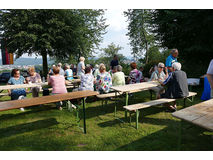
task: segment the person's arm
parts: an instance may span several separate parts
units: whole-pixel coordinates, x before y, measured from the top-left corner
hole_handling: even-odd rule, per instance
[[[159,81],[160,84],[164,86],[165,85],[172,79],[172,71],[164,82]]]
[[[49,75],[47,75],[47,79],[48,85],[52,86],[51,85],[51,79]]]

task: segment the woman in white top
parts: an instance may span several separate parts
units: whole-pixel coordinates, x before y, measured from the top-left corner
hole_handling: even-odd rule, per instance
[[[84,65],[85,58],[84,57],[80,57],[79,60],[81,62],[78,63],[77,70],[77,76],[80,78],[82,74],[86,73],[85,72],[84,69],[85,71],[85,63]]]

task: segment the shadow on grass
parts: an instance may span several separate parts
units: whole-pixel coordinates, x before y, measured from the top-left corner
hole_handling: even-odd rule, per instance
[[[6,112],[6,114],[2,114],[0,117],[0,121],[11,118],[16,118],[20,116],[23,116],[31,114],[38,113],[44,111],[46,111],[54,109],[53,107],[45,105],[46,106],[42,105],[44,106],[32,106],[27,108],[26,107],[24,112],[20,111],[19,113],[15,113],[11,114],[12,113],[7,114]],[[19,110],[18,108],[17,110]]]
[[[50,118],[48,119],[40,120],[33,122],[21,124],[14,126],[9,127],[0,129],[0,139],[2,138],[9,137],[15,135],[24,133],[33,131],[41,129],[47,128],[51,126],[59,124],[56,120],[55,118]]]
[[[189,130],[189,128],[185,127],[191,124],[182,121],[175,121],[166,119],[162,119],[144,118],[144,123],[150,123],[156,125],[166,125],[166,127],[156,132],[150,134],[142,138],[125,145],[121,146],[115,150],[122,151],[127,151],[125,150],[132,151],[130,150],[140,151],[144,150],[145,151],[176,151],[180,150],[185,151],[193,151],[206,150],[210,151],[213,150],[213,142],[209,142],[211,141],[211,136],[209,135],[205,135],[204,132],[207,131],[199,127],[192,125]],[[140,130],[146,132],[147,128],[140,128]],[[135,130],[136,133],[139,130]],[[142,127],[144,126],[140,126],[138,127]]]

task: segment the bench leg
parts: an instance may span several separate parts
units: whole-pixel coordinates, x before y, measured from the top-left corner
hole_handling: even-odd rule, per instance
[[[138,124],[139,114],[139,110],[136,110],[136,129],[138,129]]]
[[[85,109],[86,105],[85,102],[85,98],[83,98],[83,118],[84,130],[84,134],[86,134],[86,118]]]
[[[115,118],[116,116],[117,106],[115,104],[114,113]]]

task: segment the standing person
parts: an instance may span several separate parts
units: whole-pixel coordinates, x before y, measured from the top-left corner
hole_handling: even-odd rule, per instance
[[[166,79],[168,76],[167,68],[165,69],[166,75],[163,71],[163,70],[165,67],[165,65],[164,64],[160,62],[158,65],[158,66],[157,70],[153,72],[149,81],[161,81],[163,83]],[[156,87],[152,87],[151,90],[153,90],[156,94],[157,99],[159,99],[161,94],[164,92],[164,87],[162,86],[158,86]]]
[[[140,79],[138,78],[140,78],[140,74],[138,70],[137,69],[137,64],[134,62],[133,61],[130,65],[130,66],[132,70],[131,70],[129,75],[128,82],[130,84],[140,83]]]
[[[174,99],[186,97],[189,95],[187,79],[186,73],[185,72],[181,70],[181,64],[177,62],[176,62],[172,64],[172,69],[171,67],[172,72],[170,73],[168,77],[163,83],[160,80],[159,83],[160,83],[164,86],[165,85],[167,85],[167,88],[164,94],[161,95],[161,98],[174,98]],[[175,101],[174,104],[168,107],[172,110],[173,111],[177,110],[176,103]]]
[[[112,79],[112,85],[114,86],[118,86],[125,85],[125,76],[123,72],[122,71],[122,66],[118,65],[116,71],[117,69],[117,72],[113,74]]]
[[[117,55],[114,55],[113,59],[110,63],[110,70],[113,70],[114,66],[120,65],[119,64]]]
[[[107,71],[106,73],[106,68],[104,64],[100,64],[100,68],[99,69],[100,73],[97,75],[96,82],[96,89],[100,94],[107,93],[110,91],[110,87],[112,86],[112,79],[109,73]]]
[[[8,85],[14,85],[21,84],[25,84],[26,82],[24,77],[20,75],[20,73],[19,69],[13,69],[11,73],[11,76],[9,80],[8,81]],[[26,97],[26,92],[24,88],[20,88],[16,89],[8,90],[9,95],[11,96],[11,100],[23,99],[23,97]],[[24,108],[20,108],[21,111],[24,111]]]
[[[168,68],[168,72],[172,72],[172,64],[175,62],[177,62],[178,53],[179,54],[177,49],[172,49],[170,53],[172,53],[167,57],[166,62],[166,67]]]
[[[85,62],[84,64],[85,58],[84,57],[80,57],[79,60],[81,62],[78,63],[77,70],[77,76],[80,78],[82,74],[86,73],[85,72],[84,69],[85,71]]]
[[[79,89],[80,91],[85,90],[89,90],[94,91],[94,78],[92,74],[91,75],[91,71],[92,71],[90,67],[86,67],[85,70],[85,74],[82,74],[81,77],[81,84]]]
[[[59,72],[60,75],[64,76],[65,72],[64,74],[64,71],[62,67],[62,63],[58,63],[57,67],[58,67],[60,71]]]
[[[60,68],[58,67],[54,67],[53,69],[53,73],[54,75],[49,77],[48,75],[47,77],[48,85],[52,86],[53,90],[52,91],[53,96],[55,94],[60,94],[67,93],[67,91],[65,83],[65,77],[59,74],[60,70]],[[61,102],[57,102],[59,103],[56,103],[57,108],[60,110],[62,110],[61,104],[62,106]]]
[[[67,80],[72,80],[73,78],[73,71],[71,70],[69,65],[67,63],[65,66],[65,76]]]
[[[211,98],[213,98],[213,59],[212,59],[209,65],[207,72],[207,78],[209,82],[211,89]]]
[[[29,69],[28,67],[28,72],[30,76],[28,77],[27,78],[27,82],[30,83],[41,83],[41,78],[39,74],[35,72],[35,68],[34,67],[30,67]],[[34,87],[32,88],[31,89],[33,98],[34,97],[39,97],[39,93],[40,89],[39,87]]]

